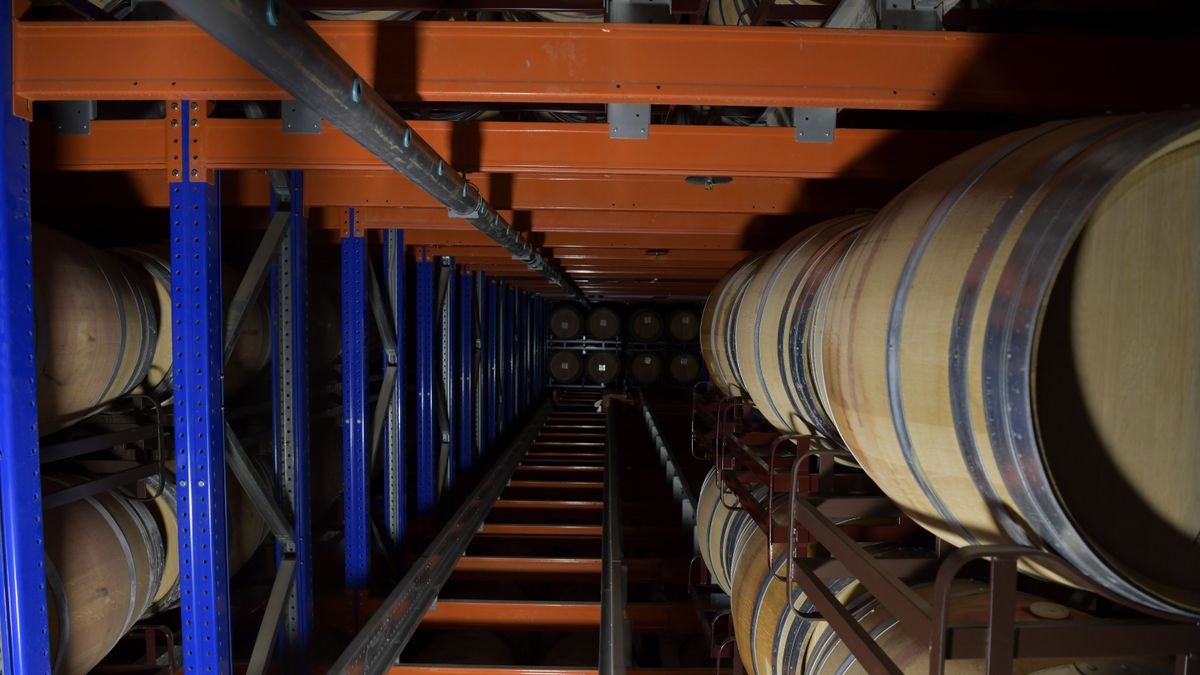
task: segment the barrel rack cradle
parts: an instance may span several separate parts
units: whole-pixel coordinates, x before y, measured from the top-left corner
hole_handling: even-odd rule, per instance
[[[272,406],[281,500],[259,483],[243,481],[281,543],[280,578],[259,636],[256,666],[266,663],[279,626],[287,672],[303,671],[313,611],[305,492],[310,410],[305,382],[306,243],[315,228],[339,232],[341,242],[346,585],[361,590],[369,572],[372,540],[366,465],[378,446],[386,466],[384,540],[393,547],[405,542],[409,522],[436,507],[435,454],[447,442],[462,470],[513,430],[542,389],[547,294],[578,298],[580,288],[511,228],[480,194],[494,187],[483,170],[466,179],[431,149],[450,147],[446,126],[429,122],[391,129],[391,145],[421,151],[416,170],[396,177],[372,140],[344,134],[351,99],[369,114],[410,88],[430,102],[465,100],[508,105],[535,98],[550,104],[777,106],[816,108],[995,111],[1067,116],[1166,108],[1192,102],[1193,90],[1157,64],[1190,62],[1195,44],[1184,40],[893,33],[800,36],[731,29],[721,41],[678,40],[679,26],[538,25],[538,38],[466,22],[414,22],[403,25],[327,25],[294,37],[321,72],[345,76],[339,100],[304,100],[326,128],[313,135],[288,134],[279,120],[208,118],[209,102],[297,98],[295,81],[276,71],[290,60],[259,55],[248,65],[229,53],[269,47],[245,31],[266,29],[265,12],[246,12],[246,25],[21,21],[29,2],[13,0],[0,17],[0,99],[14,104],[0,119],[0,184],[0,514],[0,627],[4,673],[25,674],[50,670],[38,439],[30,209],[31,169],[51,175],[56,198],[87,208],[113,200],[109,172],[145,191],[146,203],[171,210],[173,273],[188,282],[175,286],[177,361],[175,424],[184,573],[183,638],[185,672],[228,672],[232,669],[224,513],[219,509],[187,506],[224,503],[226,469],[242,464],[222,401],[221,368],[230,333],[222,313],[219,269],[222,233],[237,224],[234,209],[271,203],[276,211],[240,298],[248,303],[271,279],[274,393]],[[747,215],[780,214],[799,192],[815,190],[835,205],[856,206],[863,184],[817,185],[817,179],[841,174],[874,180],[911,177],[987,137],[977,132],[838,129],[833,143],[799,143],[797,129],[660,125],[613,154],[609,129],[592,125],[478,126],[483,167],[521,173],[548,167],[581,175],[611,170],[616,182],[575,180],[577,191],[552,193],[547,180],[519,180],[521,190],[540,190],[534,204],[609,211],[607,229],[582,229],[579,219],[537,211],[535,227],[556,222],[545,241],[594,246],[634,240],[654,250],[672,237],[738,254]],[[85,120],[79,134],[60,134],[33,119],[33,105],[96,101],[165,101],[162,120]],[[374,73],[416,46],[416,84],[381,78],[378,92],[349,70]],[[371,319],[383,338],[384,368],[373,410],[364,333]],[[673,211],[695,199],[695,187],[678,177],[738,176],[702,197],[711,218]],[[654,292],[697,297],[712,284],[674,272]],[[801,19],[805,10],[763,3],[753,22]],[[249,3],[278,19],[320,1]],[[403,371],[410,316],[415,327],[416,374]],[[548,0],[542,8],[598,11],[602,3]],[[628,287],[580,279],[586,293],[628,292]],[[416,421],[402,415],[408,382],[416,382]],[[170,5],[197,11],[234,4],[169,0]],[[377,276],[367,251],[382,239],[385,264]],[[413,253],[415,289],[405,290],[406,251]],[[699,92],[696,63],[718,68]],[[417,476],[406,477],[399,459],[415,453]],[[515,85],[510,74],[521,64],[531,63],[529,78]],[[451,256],[464,241],[491,253]],[[703,13],[706,3],[680,3],[677,13]],[[415,490],[418,514],[404,512],[408,489]],[[271,183],[238,173],[274,169]],[[437,378],[447,393],[445,410],[437,410]],[[405,448],[409,423],[416,423],[416,448]],[[500,0],[463,9],[512,9]],[[430,195],[451,208],[452,220],[430,204]],[[386,30],[378,51],[360,48]],[[242,38],[209,38],[221,26]],[[68,0],[66,4],[86,14],[90,2]],[[642,209],[664,216],[650,228]],[[990,65],[978,73],[962,71],[970,62]],[[571,49],[577,59],[549,58]]]
[[[722,395],[709,385],[699,385],[694,389],[692,452],[717,466],[723,491],[748,513],[767,537],[768,561],[787,554],[786,588],[803,590],[820,618],[827,620],[861,666],[871,673],[898,675],[903,673],[854,616],[854,603],[849,607],[830,590],[830,581],[853,576],[899,621],[899,628],[930,650],[930,675],[942,675],[949,659],[985,659],[987,674],[1004,675],[1014,672],[1015,658],[1069,658],[1079,660],[1112,658],[1172,657],[1177,675],[1199,672],[1200,625],[1185,620],[1147,615],[1125,605],[1119,618],[1084,622],[1022,623],[1014,620],[1020,560],[1036,560],[1088,592],[1122,606],[1055,555],[1022,546],[973,546],[956,549],[922,530],[896,508],[861,471],[839,471],[837,459],[852,460],[852,456],[817,437],[782,434],[762,423],[749,399]],[[726,600],[715,604],[711,598],[722,591],[709,583],[702,561],[693,568],[693,595],[707,622],[714,655],[734,647]],[[958,625],[948,618],[952,583],[963,574],[989,582],[989,613],[985,624]],[[776,495],[786,495],[787,511],[783,521],[773,517],[752,493],[756,485],[768,488],[766,504],[776,503]],[[902,544],[902,555],[873,556],[861,542]],[[912,592],[912,584],[931,581],[935,588],[930,602]],[[1066,587],[1037,581],[1041,593],[1052,587],[1061,593]],[[837,525],[855,519],[865,519],[870,525]]]

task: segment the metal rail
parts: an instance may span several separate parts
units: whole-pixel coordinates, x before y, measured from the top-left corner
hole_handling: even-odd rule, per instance
[[[619,451],[615,430],[614,415],[611,402],[606,414],[606,445],[604,475],[601,586],[601,606],[599,672],[603,675],[624,675],[631,660],[631,644],[627,637],[628,626],[625,618],[627,573],[623,561],[623,538]]]
[[[196,24],[312,110],[319,114],[448,208],[451,217],[462,218],[497,242],[519,260],[571,295],[587,300],[577,286],[526,240],[483,198],[482,194],[425,142],[376,91],[366,84],[353,68],[305,22],[299,13],[282,0],[167,0],[167,5]]]
[[[365,625],[331,669],[330,673],[384,673],[399,656],[447,580],[468,544],[480,529],[491,505],[496,501],[549,414],[551,404],[547,399],[533,415],[522,431],[463,503],[439,534]]]

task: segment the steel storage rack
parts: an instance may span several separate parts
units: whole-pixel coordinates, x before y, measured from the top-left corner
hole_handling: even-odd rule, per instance
[[[882,203],[924,170],[997,134],[999,123],[872,125],[872,118],[845,126],[763,126],[700,124],[745,109],[903,111],[907,114],[1022,115],[1034,119],[1167,108],[1195,102],[1197,89],[1160,64],[1191,62],[1196,42],[1176,37],[797,31],[731,27],[302,21],[296,10],[335,8],[335,0],[168,1],[195,22],[113,20],[139,10],[119,1],[112,15],[84,0],[37,4],[52,20],[80,14],[97,21],[36,20],[26,0],[14,0],[2,27],[6,100],[0,252],[0,628],[4,673],[39,673],[51,670],[46,593],[38,439],[30,195],[54,193],[54,209],[110,209],[135,203],[170,213],[177,380],[174,406],[183,571],[183,668],[188,673],[310,669],[315,622],[311,431],[320,413],[310,399],[310,297],[308,246],[333,231],[340,246],[341,448],[345,537],[340,572],[364,615],[384,552],[402,568],[424,522],[445,512],[502,442],[526,437],[546,384],[548,298],[699,298],[731,264],[822,214]],[[224,406],[222,368],[246,305],[265,292],[271,301],[271,440],[276,463],[273,487],[248,477],[243,445]],[[248,663],[233,663],[224,497],[227,467],[251,495],[275,537],[277,573]],[[248,228],[264,233],[232,309],[222,312],[221,245]],[[886,592],[891,581],[794,496],[802,528]],[[427,110],[440,104],[527,111],[517,122],[402,120],[392,108]],[[604,2],[454,2],[454,8],[384,0],[389,9],[604,11]],[[604,105],[651,118],[641,139],[620,138],[611,124],[549,122],[532,114],[598,114]],[[824,19],[830,10],[763,2],[749,23]],[[161,102],[162,113],[116,119],[91,114],[111,102]],[[950,630],[946,654],[979,653],[983,632]],[[227,115],[221,105],[282,101],[280,116]],[[393,629],[369,622],[354,642],[368,653]],[[945,24],[987,25],[995,16],[961,7]],[[735,402],[708,402],[715,420],[748,412]],[[674,13],[703,19],[708,2],[676,3]],[[704,119],[670,125],[687,106],[706,107]],[[444,538],[404,570],[419,577]],[[246,225],[253,209],[270,209],[269,226]],[[766,474],[791,492],[787,473],[767,463]],[[605,548],[604,570],[622,557],[620,548]],[[798,583],[818,590],[801,564]],[[1000,561],[998,578],[1010,578],[1012,565]],[[301,118],[318,133],[294,133]],[[988,644],[1005,645],[1001,624]],[[727,443],[724,428],[704,442]],[[369,478],[378,454],[382,479]],[[486,476],[475,490],[497,488]]]

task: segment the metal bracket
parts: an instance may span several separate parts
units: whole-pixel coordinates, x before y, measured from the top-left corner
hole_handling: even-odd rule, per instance
[[[281,117],[285,134],[321,134],[321,116],[313,110],[298,101],[292,100],[281,101]]]
[[[943,29],[943,0],[881,0],[879,10],[879,27],[883,29],[924,31],[935,31]]]
[[[796,133],[795,140],[802,143],[834,143],[837,117],[837,108],[793,108],[793,119]]]
[[[97,102],[93,100],[82,100],[78,101],[56,101],[50,103],[52,117],[57,133],[67,135],[90,135],[91,127],[89,123],[97,117]]]
[[[610,129],[610,139],[647,139],[650,121],[650,104],[607,104],[607,117]]]

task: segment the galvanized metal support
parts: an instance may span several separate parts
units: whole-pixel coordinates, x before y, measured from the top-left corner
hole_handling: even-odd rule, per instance
[[[280,669],[285,672],[302,674],[308,672],[308,653],[313,621],[313,596],[310,485],[308,315],[308,257],[307,224],[303,204],[303,174],[297,170],[286,173],[288,199],[282,202],[273,191],[272,210],[288,214],[288,230],[280,242],[272,277],[272,369],[277,499],[288,506],[293,519],[293,540],[289,543],[277,544],[277,573],[282,574],[288,564],[294,565],[294,584],[287,590],[279,633]]]
[[[672,17],[671,0],[610,0],[606,5],[605,21],[609,23],[669,23]],[[638,139],[643,140],[648,138],[651,120],[651,106],[647,103],[632,103],[628,104],[606,104],[606,114],[612,139]]]
[[[474,337],[472,348],[472,405],[474,420],[474,450],[476,458],[480,458],[488,446],[488,433],[489,416],[486,412],[487,370],[488,366],[487,355],[488,335],[486,317],[488,285],[486,273],[479,271],[473,272],[472,289],[473,300],[472,323]]]
[[[438,259],[437,322],[438,349],[437,360],[439,374],[436,407],[438,412],[437,425],[440,444],[438,452],[438,496],[453,488],[456,479],[457,435],[456,419],[459,411],[455,394],[457,376],[455,365],[454,327],[456,315],[455,266],[453,257],[445,256]]]
[[[500,495],[550,413],[550,405],[544,404],[497,460],[493,467],[465,499],[441,531],[342,654],[329,672],[378,674],[386,672],[402,652],[451,573],[466,547],[479,530],[488,512]]]
[[[44,673],[51,671],[46,596],[46,562],[44,554],[36,389],[34,300],[33,296],[28,123],[6,110],[0,111],[0,184],[4,186],[0,208],[0,383],[0,501],[0,671],[13,674]],[[12,11],[0,13],[0,78],[3,88],[0,100],[12,100]]]
[[[434,262],[425,259],[422,252],[422,258],[415,264],[416,288],[416,346],[415,367],[417,371],[416,488],[416,507],[418,516],[431,516],[435,503],[436,487],[435,464],[434,381],[435,361],[433,348],[434,336]]]
[[[190,155],[183,152],[182,181],[169,183],[172,272],[171,298],[178,311],[173,327],[177,500],[180,543],[181,613],[185,673],[230,673],[231,653],[227,544],[223,396],[221,379],[224,329],[222,314],[219,190],[217,184],[206,182],[204,175],[191,182]],[[200,104],[184,101],[177,112],[184,147],[189,147],[193,107]]]
[[[220,3],[207,0],[166,0],[169,6],[210,34],[321,117],[338,128],[448,208],[450,216],[465,219],[543,277],[576,297],[585,298],[574,283],[506,222],[470,183],[413,131],[390,104],[372,88],[307,23],[297,11],[281,0],[228,0]]]
[[[370,558],[369,482],[367,438],[367,368],[366,349],[367,243],[362,231],[355,227],[354,210],[349,208],[347,230],[341,240],[341,321],[342,355],[343,492],[344,524],[345,573],[346,588],[365,589],[368,581]]]
[[[458,278],[457,352],[455,363],[457,374],[456,386],[458,423],[456,440],[458,449],[457,463],[460,474],[469,471],[472,467],[475,454],[475,407],[472,399],[474,331],[474,295],[472,274],[464,267]]]
[[[623,559],[623,528],[620,477],[619,445],[615,435],[614,411],[609,407],[605,416],[606,438],[605,448],[602,528],[601,606],[599,672],[614,675],[623,675],[631,662],[632,650],[631,629],[626,617],[627,572]]]
[[[402,230],[390,229],[384,233],[384,271],[386,291],[394,322],[396,361],[396,374],[391,403],[388,409],[386,443],[384,458],[385,511],[384,516],[387,543],[393,553],[401,551],[405,541],[407,501],[406,488],[406,428],[405,409],[406,399],[405,336],[407,332],[406,317],[404,234]]]

